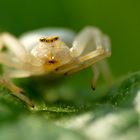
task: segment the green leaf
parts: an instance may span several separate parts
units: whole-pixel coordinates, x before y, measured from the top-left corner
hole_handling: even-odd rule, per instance
[[[36,108],[31,110],[27,107],[18,99],[10,94],[9,93],[11,92],[4,88],[0,87],[0,139],[4,140],[33,139],[38,139],[42,140],[47,139],[53,140],[58,139],[63,140],[80,140],[84,139],[88,140],[102,140],[100,139],[109,140],[138,140],[140,136],[139,132],[140,106],[140,72],[136,72],[114,83],[114,85],[104,94],[104,88],[97,90],[95,94],[87,94],[86,90],[83,90],[85,88],[84,86],[78,91],[83,91],[77,94],[79,95],[74,95],[77,92],[72,89],[65,83],[59,86],[56,86],[56,90],[52,91],[52,87],[48,88],[48,92],[54,93],[53,96],[57,95],[57,100],[52,102],[48,102],[45,93],[40,95],[34,92],[34,95],[30,94],[33,91],[30,89],[29,94],[36,106]],[[64,90],[69,89],[69,91],[72,95],[70,98],[62,98],[61,93],[66,91]],[[96,98],[96,93],[102,95]],[[63,94],[63,96],[67,96],[67,94]]]

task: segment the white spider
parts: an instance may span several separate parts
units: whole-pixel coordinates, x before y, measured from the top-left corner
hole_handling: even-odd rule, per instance
[[[109,38],[105,35],[98,29],[94,27],[85,27],[74,39],[75,33],[67,29],[49,28],[42,29],[27,33],[23,35],[18,39],[12,35],[8,33],[0,33],[0,63],[9,70],[5,72],[3,77],[0,78],[0,83],[2,84],[11,90],[13,95],[17,96],[19,98],[23,101],[30,106],[34,106],[33,105],[29,98],[24,95],[22,89],[18,87],[10,81],[10,78],[19,78],[33,76],[39,76],[45,74],[51,73],[68,75],[90,66],[95,66],[91,68],[94,72],[94,75],[92,85],[93,89],[95,88],[97,77],[98,79],[99,72],[95,64],[95,63],[108,57],[111,55],[110,43]],[[107,67],[104,66],[103,69],[104,75],[108,75]],[[67,45],[71,45],[73,47],[68,47]],[[62,41],[64,39],[65,43]],[[6,51],[3,49],[6,48]],[[72,40],[74,40],[72,44]]]

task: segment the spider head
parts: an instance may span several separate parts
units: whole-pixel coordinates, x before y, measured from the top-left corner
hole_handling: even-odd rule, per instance
[[[62,42],[58,36],[51,36],[47,37],[43,37],[39,39],[39,44],[31,50],[31,54],[36,57],[36,58],[40,60],[41,63],[39,64],[43,65],[47,65],[51,66],[58,65],[56,66],[61,65],[67,62],[71,59],[69,48],[66,46],[64,42]]]

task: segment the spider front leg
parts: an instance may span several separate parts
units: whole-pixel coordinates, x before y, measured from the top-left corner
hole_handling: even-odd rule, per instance
[[[16,38],[8,33],[4,33],[0,34],[0,64],[5,65],[3,66],[9,67],[15,70],[21,70],[23,65],[22,64],[28,60],[28,55],[25,49],[24,48]],[[20,88],[15,85],[9,78],[9,74],[7,73],[5,73],[6,76],[4,76],[0,77],[0,85],[2,85],[10,90],[12,94],[20,99],[24,102],[29,106],[33,107],[33,105],[29,98],[24,95],[24,91]],[[7,51],[2,51],[3,47],[5,47],[9,50]],[[11,55],[11,53],[13,54],[15,55]]]
[[[58,71],[65,74],[66,75],[79,71],[90,66],[92,66],[96,63],[102,60],[111,55],[110,44],[109,38],[105,35],[98,29],[93,27],[86,27],[78,34],[73,43],[73,47],[70,50],[73,57],[73,60],[69,63],[57,68]],[[92,85],[93,89],[95,89],[97,78],[98,80],[99,71],[97,71],[97,67],[95,68],[93,68],[94,75]]]

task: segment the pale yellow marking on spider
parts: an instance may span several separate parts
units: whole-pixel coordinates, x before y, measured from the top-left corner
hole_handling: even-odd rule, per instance
[[[33,106],[31,100],[23,94],[23,90],[10,81],[10,78],[20,78],[25,77],[45,75],[51,73],[68,75],[75,72],[79,71],[90,66],[91,66],[94,73],[92,84],[92,88],[94,89],[96,85],[96,81],[98,78],[99,72],[98,68],[95,64],[100,61],[105,59],[105,58],[110,56],[111,54],[110,42],[108,36],[102,33],[99,29],[94,27],[89,26],[85,28],[73,39],[74,35],[72,31],[65,29],[46,29],[38,30],[31,32],[25,34],[19,39],[10,34],[5,32],[0,34],[0,64],[4,65],[8,70],[0,79],[0,83],[11,90],[13,95],[17,96],[19,98],[23,101],[29,106]],[[104,76],[108,77],[110,73],[106,65],[107,64],[101,64],[102,70]],[[71,44],[72,47],[68,47],[60,38],[69,43],[72,39],[74,41]],[[7,47],[7,51],[2,51],[3,47]]]

